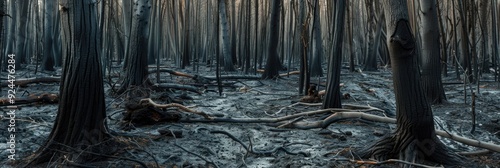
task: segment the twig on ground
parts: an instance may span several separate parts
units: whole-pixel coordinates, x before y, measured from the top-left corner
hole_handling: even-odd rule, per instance
[[[218,165],[202,156],[201,155],[188,150],[185,148],[175,143],[174,142],[174,146],[178,147],[184,151],[197,157],[203,160],[209,164],[211,164],[215,166],[215,167],[219,167]]]
[[[282,128],[294,123],[304,119],[304,117],[302,116],[300,117],[299,117],[295,119],[283,124],[276,127],[277,128]]]
[[[231,134],[225,131],[221,131],[215,130],[214,131],[210,131],[210,133],[217,134],[222,134],[226,135],[243,146],[247,151],[253,154],[260,155],[268,156],[271,155],[279,150],[281,150],[290,155],[298,155],[300,154],[306,157],[308,157],[311,155],[309,154],[301,151],[299,152],[291,152],[289,151],[285,148],[283,146],[277,147],[273,149],[265,151],[255,150],[253,147],[252,143],[249,144],[251,144],[250,147],[246,145],[240,140]]]
[[[483,155],[491,153],[491,151],[486,149],[482,150],[467,152],[458,152],[458,154],[463,155]]]

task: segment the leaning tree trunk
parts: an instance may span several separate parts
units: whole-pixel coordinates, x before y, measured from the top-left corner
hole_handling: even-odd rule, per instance
[[[118,94],[122,93],[131,87],[139,87],[141,86],[148,87],[151,83],[148,77],[147,61],[148,57],[148,42],[150,13],[151,5],[150,0],[134,0],[134,6],[130,39],[128,47],[128,53],[127,57],[128,61],[125,62],[125,75],[121,87],[118,91]]]
[[[270,41],[268,49],[268,56],[265,68],[265,71],[262,76],[263,79],[271,79],[279,77],[279,69],[281,68],[281,64],[277,53],[277,49],[279,37],[279,24],[280,16],[279,18],[280,12],[280,5],[282,1],[283,0],[274,0],[270,3],[272,3],[271,9],[270,30]]]
[[[341,108],[341,100],[339,82],[340,84],[340,76],[343,44],[344,24],[346,0],[335,0],[335,13],[333,19],[335,20],[330,23],[334,24],[334,36],[332,44],[333,51],[329,59],[328,74],[326,93],[325,98],[323,102],[323,108]]]
[[[421,75],[422,79],[420,82],[426,95],[428,100],[433,104],[439,104],[443,103],[446,99],[442,83],[441,72],[441,60],[439,44],[439,31],[438,18],[436,8],[436,0],[420,0],[421,11],[420,9],[422,20],[420,26],[420,34],[422,39],[421,70]]]
[[[28,167],[47,162],[65,162],[65,159],[80,163],[84,163],[89,160],[94,156],[84,152],[79,155],[67,154],[79,150],[84,150],[96,153],[103,153],[110,152],[106,145],[110,137],[106,130],[105,119],[106,115],[105,108],[103,81],[98,47],[99,42],[96,7],[91,0],[74,1],[72,0],[59,0],[61,18],[63,46],[63,53],[65,60],[63,66],[62,78],[60,88],[60,96],[58,112],[54,125],[47,141],[37,152],[35,158]]]
[[[406,1],[396,0],[387,0],[382,2],[384,3],[387,29],[387,34],[391,36],[387,40],[393,74],[393,83],[396,100],[397,122],[397,126],[395,132],[383,138],[366,149],[362,150],[360,154],[364,157],[372,157],[378,160],[385,160],[391,158],[397,158],[405,161],[414,162],[420,159],[432,161],[447,165],[458,165],[461,161],[457,156],[449,152],[449,149],[440,142],[436,135],[433,118],[432,109],[427,101],[422,88],[419,83],[420,79],[415,51],[416,44],[409,25]]]

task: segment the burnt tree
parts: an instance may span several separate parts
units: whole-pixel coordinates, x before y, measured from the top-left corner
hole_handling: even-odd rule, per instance
[[[393,83],[396,100],[397,122],[397,129],[392,133],[384,137],[366,149],[359,151],[362,157],[372,157],[378,160],[385,160],[391,158],[397,158],[406,161],[413,162],[425,160],[431,161],[447,165],[456,165],[461,163],[459,156],[451,153],[447,147],[437,138],[434,126],[433,113],[420,84],[419,69],[417,65],[416,50],[416,43],[411,31],[408,19],[408,13],[406,1],[394,0],[383,1],[385,8],[386,24],[389,37],[387,42],[388,44],[393,76]]]
[[[422,20],[420,26],[420,34],[422,42],[421,47],[422,52],[421,57],[421,75],[422,79],[420,83],[421,83],[425,94],[430,102],[434,104],[440,104],[447,100],[444,91],[442,83],[441,72],[441,56],[439,42],[439,31],[438,18],[436,8],[436,0],[420,0],[421,11]]]
[[[51,71],[55,71],[54,66],[55,62],[54,58],[54,54],[53,49],[54,51],[55,47],[53,47],[54,39],[54,27],[53,29],[54,23],[54,15],[57,8],[56,7],[56,1],[45,1],[44,4],[44,14],[45,18],[44,27],[44,32],[43,36],[44,40],[44,45],[42,62],[41,67],[42,70]]]
[[[344,23],[345,7],[346,5],[345,0],[339,0],[335,2],[335,12],[332,23],[334,27],[334,36],[332,46],[333,50],[333,54],[330,56],[329,61],[326,94],[323,103],[323,108],[341,108],[341,100],[339,82],[340,84],[340,77],[342,54],[343,41]]]
[[[151,4],[150,0],[134,0],[134,5],[132,20],[132,26],[131,28],[127,56],[127,60],[129,60],[125,62],[125,75],[118,93],[122,93],[131,87],[135,86],[136,87],[147,87],[151,85],[151,82],[148,78],[148,71],[147,67],[148,63],[148,57],[149,27],[150,14],[151,8]]]
[[[271,4],[271,16],[269,24],[270,24],[270,41],[268,51],[268,56],[265,68],[265,71],[262,76],[263,79],[270,79],[279,77],[279,71],[281,67],[281,64],[278,56],[277,49],[279,37],[280,7],[282,0],[275,0],[270,2]]]
[[[103,79],[98,48],[99,41],[96,6],[92,0],[72,1],[74,0],[59,0],[61,20],[63,47],[62,45],[64,61],[61,84],[60,85],[60,98],[57,116],[53,127],[48,139],[45,143],[36,153],[34,158],[27,167],[30,167],[47,162],[65,162],[65,158],[80,163],[84,163],[92,160],[96,156],[82,151],[88,151],[96,153],[105,153],[111,151],[108,146],[111,138],[106,129],[105,117],[106,117],[104,96]],[[82,152],[82,155],[73,155],[69,153]]]
[[[310,70],[311,76],[315,77],[316,76],[323,76],[323,70],[321,65],[323,58],[323,47],[322,40],[320,12],[319,0],[315,0],[314,2],[313,27],[313,40],[311,41],[312,45],[313,45],[311,49],[312,55],[312,59],[310,63]]]

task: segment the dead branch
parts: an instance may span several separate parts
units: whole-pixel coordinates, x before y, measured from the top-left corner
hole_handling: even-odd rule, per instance
[[[213,81],[217,80],[216,76],[205,76],[193,75],[181,72],[168,69],[160,69],[159,72],[166,72],[172,75],[190,78],[200,83],[210,83],[208,82]],[[261,76],[248,75],[221,75],[220,78],[222,80],[235,80],[239,79],[256,80],[260,80],[261,78]],[[147,72],[150,73],[155,73],[159,71],[155,70],[151,70]]]
[[[259,80],[263,77],[259,76],[251,75],[221,75],[220,78],[222,80],[236,80],[240,79],[255,80]],[[210,80],[216,80],[216,77],[214,76],[206,76],[202,78],[204,78]]]
[[[396,119],[392,118],[379,116],[371,114],[363,113],[370,111],[383,111],[383,110],[373,107],[368,106],[350,105],[350,107],[357,107],[362,109],[345,109],[333,108],[304,112],[282,117],[274,118],[220,118],[216,117],[209,120],[187,119],[181,119],[180,122],[223,122],[246,123],[276,123],[280,125],[286,126],[287,128],[308,129],[321,128],[325,128],[331,124],[338,121],[345,119],[349,119],[358,118],[378,122],[396,124]],[[464,137],[447,133],[447,132],[440,130],[436,130],[436,134],[442,137],[448,138],[467,145],[478,147],[486,149],[497,152],[500,152],[500,145],[495,144],[471,139]],[[309,116],[321,114],[325,113],[335,113],[324,119],[320,121],[310,122],[299,121],[293,122],[287,122],[283,123],[283,121],[291,120],[303,116]]]
[[[158,72],[166,72],[172,75],[184,77],[190,78],[194,78],[194,75],[192,75],[181,72],[168,69],[162,69],[158,70],[149,70],[148,73],[150,74]]]
[[[300,71],[291,71],[287,73],[283,73],[278,76],[282,77],[290,75],[299,75],[300,73]],[[260,73],[264,73],[266,71],[263,69],[258,69],[256,72]]]
[[[39,78],[32,78],[16,79],[14,82],[14,83],[16,86],[25,87],[29,84],[36,83],[55,83],[60,82],[61,78],[59,77],[41,77]],[[4,87],[6,87],[11,83],[7,82],[2,82],[1,86]]]
[[[29,104],[34,103],[53,104],[58,103],[58,100],[59,98],[57,94],[44,93],[44,94],[35,95],[31,95],[27,97],[17,98],[14,99],[15,103],[13,104],[10,103],[10,99],[8,98],[4,98],[0,99],[0,106],[9,106],[14,105]]]
[[[371,114],[360,112],[338,112],[333,114],[325,119],[320,121],[312,122],[299,122],[291,123],[287,126],[294,128],[303,129],[324,128],[331,124],[335,122],[343,119],[354,118],[359,118],[372,121],[387,123],[391,123],[395,124],[397,119],[392,118],[379,116]],[[436,134],[442,137],[448,138],[467,145],[478,147],[486,149],[497,152],[500,152],[500,145],[495,144],[471,139],[464,137],[447,133],[447,132],[440,130],[436,130]]]
[[[149,98],[145,98],[140,100],[140,104],[143,106],[152,106],[158,108],[170,108],[175,107],[180,109],[183,111],[199,115],[203,116],[206,119],[210,120],[214,119],[207,114],[203,112],[194,110],[186,107],[180,104],[176,103],[162,104],[158,104]]]

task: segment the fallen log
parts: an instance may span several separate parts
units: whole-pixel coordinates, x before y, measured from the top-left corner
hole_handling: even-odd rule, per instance
[[[148,73],[150,74],[158,72],[166,72],[172,75],[185,77],[189,78],[193,78],[196,76],[188,74],[182,72],[170,70],[171,69],[161,69],[159,70],[149,70]]]
[[[25,87],[29,84],[36,83],[57,83],[61,81],[61,78],[59,77],[41,77],[39,78],[30,78],[16,79],[14,82],[14,83],[16,86]],[[3,87],[7,87],[7,86],[12,83],[9,82],[2,82],[1,86]]]
[[[242,79],[255,80],[259,80],[263,77],[260,76],[252,75],[221,75],[220,78],[222,80],[233,80]],[[200,76],[206,79],[212,80],[216,80],[216,77],[214,76]]]
[[[159,72],[166,72],[172,75],[190,78],[200,83],[209,83],[210,81],[214,81],[218,79],[214,76],[207,76],[193,75],[181,72],[168,69],[160,69]],[[234,80],[241,79],[256,80],[260,80],[261,78],[261,76],[251,75],[221,75],[220,78],[222,80]],[[158,70],[149,70],[148,73],[150,74],[158,72]]]
[[[300,73],[300,71],[291,71],[289,72],[280,74],[279,76],[282,77],[290,75],[299,75]],[[257,72],[259,73],[263,73],[266,71],[263,69],[258,69]]]
[[[12,99],[14,100],[14,104],[11,104],[10,99],[8,98],[1,98],[0,101],[0,106],[7,106],[18,105],[35,103],[46,104],[53,104],[58,103],[58,100],[59,98],[57,94],[44,93],[44,94],[35,95],[31,95],[27,97],[18,98]]]

